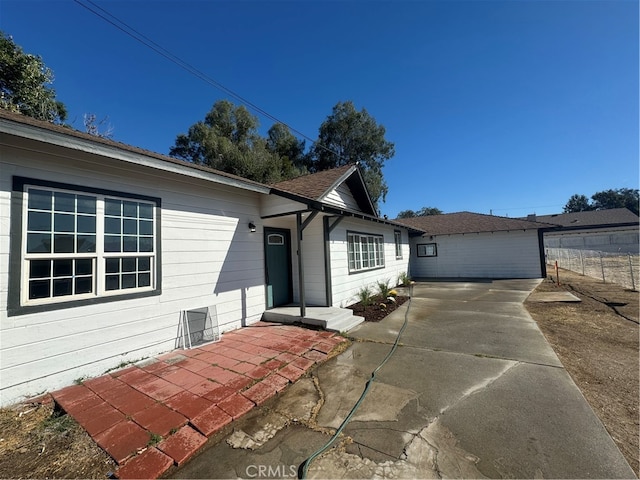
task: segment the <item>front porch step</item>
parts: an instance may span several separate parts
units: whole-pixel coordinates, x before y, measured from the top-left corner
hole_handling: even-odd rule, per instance
[[[283,323],[301,323],[320,327],[326,330],[340,332],[347,331],[364,321],[364,317],[354,316],[352,310],[335,307],[307,307],[304,318],[300,316],[300,306],[287,306],[285,307],[279,307],[265,311],[262,318],[265,321]]]

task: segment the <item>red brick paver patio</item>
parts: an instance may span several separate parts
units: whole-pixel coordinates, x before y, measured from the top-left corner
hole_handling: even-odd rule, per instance
[[[157,478],[173,465],[181,465],[206,443],[207,439],[228,424],[263,403],[300,377],[315,364],[324,361],[331,350],[346,339],[329,332],[309,330],[294,326],[260,322],[254,325],[223,334],[220,341],[188,350],[176,350],[133,366],[62,389],[51,394],[59,406],[77,421],[89,434],[119,465],[116,475],[120,478]]]

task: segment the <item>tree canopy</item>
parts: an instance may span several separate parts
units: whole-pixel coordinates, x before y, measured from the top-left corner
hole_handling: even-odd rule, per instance
[[[444,214],[440,209],[432,207],[424,207],[418,211],[408,210],[404,210],[398,213],[397,219],[418,217],[422,216],[435,215]]]
[[[385,128],[374,120],[364,108],[358,112],[351,101],[337,103],[333,108],[332,114],[327,117],[320,127],[318,140],[311,149],[311,171],[320,171],[352,163],[358,163],[361,169],[373,203],[377,206],[380,200],[384,201],[388,191],[388,187],[383,177],[382,169],[386,160],[392,158],[395,153],[394,144],[385,139]]]
[[[305,153],[305,142],[294,136],[286,125],[279,123],[272,125],[265,138],[258,134],[258,120],[243,106],[236,106],[228,100],[222,100],[215,103],[204,119],[191,126],[186,134],[178,135],[174,145],[170,150],[170,155],[264,183],[273,183],[303,175],[357,162],[360,167],[372,201],[377,206],[379,201],[385,198],[388,188],[384,180],[382,170],[385,161],[394,155],[394,145],[384,139],[385,130],[364,109],[357,111],[352,102],[339,102],[319,128],[319,138],[309,150]]]
[[[273,183],[298,176],[302,172],[292,163],[300,161],[297,157],[292,161],[301,146],[284,125],[272,126],[268,140],[258,134],[258,119],[243,106],[236,106],[227,100],[222,100],[215,103],[205,117],[204,121],[200,121],[190,127],[187,134],[178,135],[174,145],[170,150],[170,155],[184,159],[200,165],[204,165],[262,183]]]
[[[571,213],[584,211],[603,210],[618,208],[627,208],[638,216],[639,212],[640,197],[638,189],[622,188],[620,189],[610,189],[597,192],[591,196],[591,203],[585,195],[577,194],[572,195],[562,211],[565,213]]]
[[[67,112],[63,103],[57,100],[54,89],[50,86],[54,78],[53,73],[44,63],[40,56],[25,53],[20,46],[16,45],[11,37],[0,31],[0,107],[11,111],[18,112],[31,117],[55,123],[63,122],[66,118]]]

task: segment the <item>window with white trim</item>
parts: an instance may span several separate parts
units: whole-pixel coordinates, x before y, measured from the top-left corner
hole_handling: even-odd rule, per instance
[[[402,247],[402,242],[401,231],[396,230],[395,232],[394,230],[395,253],[396,259],[401,259],[403,258]]]
[[[348,259],[348,264],[349,272],[355,272],[384,267],[384,239],[382,235],[363,234],[348,232],[347,235]]]
[[[139,198],[120,198],[116,194],[94,193],[25,184],[23,191],[22,280],[21,304],[26,306],[95,298],[112,295],[151,291],[155,289],[156,265],[156,203]]]

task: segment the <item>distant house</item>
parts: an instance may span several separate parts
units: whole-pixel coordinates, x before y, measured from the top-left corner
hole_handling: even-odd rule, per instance
[[[409,270],[409,232],[418,233],[409,226],[379,218],[355,164],[270,186],[59,126],[0,110],[0,404],[7,405],[27,396],[71,384],[77,378],[98,375],[121,364],[168,351],[180,344],[182,311],[212,306],[222,333],[260,320],[266,310],[282,305],[295,304],[303,317],[307,305],[344,307],[357,301],[357,291],[382,279],[394,284],[399,274]]]
[[[420,235],[410,237],[411,258],[410,269],[413,278],[538,278],[546,276],[546,271],[543,247],[543,230],[552,226],[543,223],[468,212],[423,216],[396,220],[406,225],[422,231]]]
[[[558,228],[544,232],[544,246],[551,248],[565,248],[609,252],[632,253],[639,254],[639,217],[625,207],[613,209],[591,211],[528,217],[537,221],[556,225]]]

